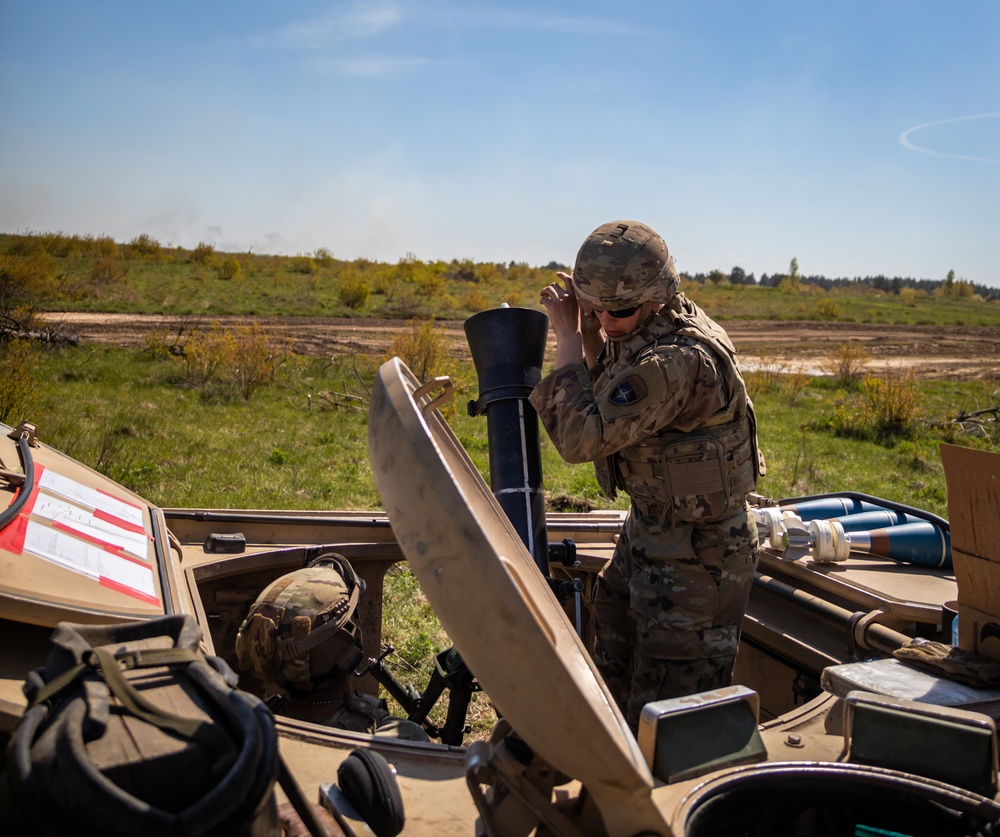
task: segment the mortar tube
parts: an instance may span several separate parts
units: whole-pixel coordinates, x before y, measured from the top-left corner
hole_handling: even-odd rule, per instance
[[[478,377],[479,398],[468,405],[469,416],[486,414],[491,490],[544,577],[549,577],[549,564],[538,417],[528,398],[540,379],[549,325],[548,316],[532,309],[502,307],[481,312],[466,320],[464,327]]]

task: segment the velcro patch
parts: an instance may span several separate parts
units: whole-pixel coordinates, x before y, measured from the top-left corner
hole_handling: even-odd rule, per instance
[[[669,367],[658,358],[654,356],[644,359],[634,367],[625,370],[607,384],[607,389],[600,391],[601,412],[606,420],[613,421],[651,411],[659,411],[668,400],[672,388],[669,381]]]
[[[637,375],[633,375],[619,383],[609,395],[610,402],[618,406],[625,406],[635,404],[644,399],[648,393],[647,387],[643,379]]]

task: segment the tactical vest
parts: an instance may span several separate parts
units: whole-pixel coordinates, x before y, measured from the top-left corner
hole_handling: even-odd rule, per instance
[[[715,358],[726,394],[727,406],[687,433],[666,429],[594,463],[601,490],[613,500],[617,489],[624,490],[641,516],[661,522],[685,522],[723,519],[745,508],[746,496],[755,488],[757,478],[765,473],[764,459],[758,448],[755,413],[736,360],[736,351],[726,332],[693,303],[679,294],[647,327],[652,341],[637,354],[635,362],[667,345],[706,347]]]

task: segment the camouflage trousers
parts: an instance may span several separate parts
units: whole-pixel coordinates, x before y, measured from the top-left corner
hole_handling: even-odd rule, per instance
[[[595,591],[594,606],[596,638],[595,662],[633,731],[637,731],[641,708],[648,702],[723,687],[730,684],[742,620],[756,568],[758,540],[755,523],[746,510],[721,521],[667,524],[645,520],[632,506],[611,562],[600,575]]]
[[[355,692],[339,700],[332,701],[327,704],[319,703],[311,704],[307,701],[278,701],[271,707],[277,713],[335,728],[371,734],[384,737],[415,741],[429,741],[429,736],[419,724],[409,720],[393,716],[389,713],[384,700],[368,695]]]

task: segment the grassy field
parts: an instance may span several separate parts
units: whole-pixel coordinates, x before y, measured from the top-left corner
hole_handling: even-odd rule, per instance
[[[6,305],[14,308],[25,285],[31,289],[30,303],[42,310],[86,311],[215,316],[320,316],[409,318],[415,317],[462,318],[505,302],[513,306],[539,307],[538,290],[554,278],[555,263],[541,268],[521,263],[497,264],[461,260],[425,262],[409,256],[394,264],[365,260],[341,261],[324,250],[296,256],[221,253],[206,244],[192,250],[162,247],[147,237],[128,243],[58,234],[17,235],[0,234],[0,302],[0,321]],[[822,320],[872,323],[961,325],[1000,325],[1000,298],[983,302],[966,282],[932,292],[903,286],[896,293],[877,290],[862,283],[828,290],[803,282],[790,282],[778,287],[700,283],[682,278],[682,289],[717,319]]]
[[[138,350],[91,346],[47,351],[39,356],[30,405],[7,422],[32,419],[46,442],[103,471],[159,505],[249,508],[329,509],[374,509],[380,506],[368,463],[366,416],[368,388],[381,358],[319,358],[288,355],[271,381],[246,400],[228,395],[216,385],[188,381],[179,359]],[[974,410],[996,402],[996,382],[933,382],[913,385],[916,401],[909,424],[895,436],[879,438],[836,417],[864,413],[865,394],[837,387],[830,378],[801,378],[796,388],[763,383],[750,374],[750,385],[755,388],[760,440],[770,468],[759,488],[775,498],[851,489],[873,494],[945,514],[945,487],[936,446],[943,440],[990,447],[982,436],[962,436],[956,427],[934,428],[934,423],[947,423],[959,409]],[[475,464],[488,476],[486,418],[466,416],[463,405],[478,394],[472,366],[450,357],[439,372],[452,375],[459,393],[447,408],[447,418]],[[543,434],[543,466],[548,494],[581,509],[603,505],[590,465],[571,466],[563,462]],[[353,399],[333,399],[329,393],[352,394]]]

